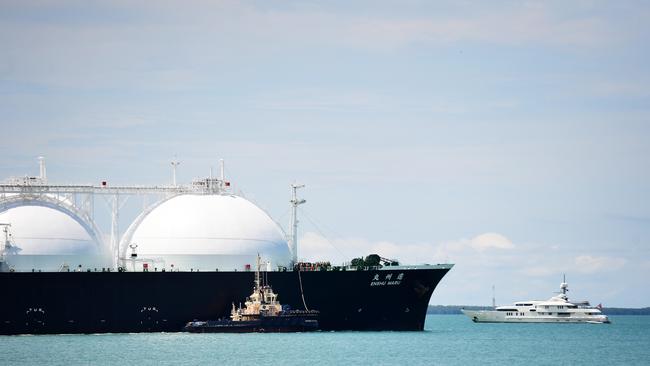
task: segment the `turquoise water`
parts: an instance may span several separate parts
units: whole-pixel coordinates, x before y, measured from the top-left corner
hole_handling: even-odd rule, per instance
[[[650,365],[650,316],[613,316],[611,325],[579,324],[474,324],[462,315],[433,315],[427,317],[426,332],[325,332],[294,334],[186,334],[182,333],[27,336],[0,336],[0,365],[54,364],[173,365],[241,364],[254,365],[356,364],[390,365],[473,365]]]

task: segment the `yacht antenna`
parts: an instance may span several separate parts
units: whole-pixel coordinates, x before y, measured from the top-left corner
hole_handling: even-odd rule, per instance
[[[495,287],[496,286],[492,285],[492,307],[495,308],[496,308],[495,295]]]
[[[566,293],[568,290],[568,284],[566,282],[566,276],[567,275],[563,274],[563,281],[560,287],[561,287],[562,294],[566,295]]]
[[[297,198],[297,189],[305,187],[305,184],[295,184],[295,183],[291,185],[292,192],[291,207],[291,229],[290,244],[289,246],[292,257],[292,268],[297,262],[297,232],[298,228],[297,209],[298,205],[304,204],[306,200]]]

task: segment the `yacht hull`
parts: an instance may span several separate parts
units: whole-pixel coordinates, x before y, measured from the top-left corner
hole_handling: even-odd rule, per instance
[[[569,316],[565,317],[545,316],[532,315],[516,316],[507,316],[505,312],[497,311],[480,311],[464,310],[461,311],[474,322],[479,323],[580,323],[603,324],[610,323],[609,319],[601,315],[597,316]]]

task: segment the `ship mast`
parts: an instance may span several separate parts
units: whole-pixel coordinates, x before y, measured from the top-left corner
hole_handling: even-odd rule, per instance
[[[9,239],[9,232],[8,228],[12,225],[8,223],[0,223],[0,227],[2,225],[5,238],[2,246],[2,250],[0,253],[2,255],[1,259],[5,259],[4,258],[5,251],[10,244]]]
[[[0,249],[0,272],[7,270],[6,265],[6,258],[8,253],[11,248],[10,236],[9,227],[12,225],[9,223],[0,223],[0,227],[2,225],[5,238]]]
[[[291,185],[292,192],[291,207],[291,217],[290,221],[291,225],[291,234],[290,238],[289,247],[292,257],[292,267],[297,261],[297,232],[298,228],[297,209],[298,205],[303,204],[307,201],[306,200],[297,198],[297,189],[305,187],[305,184],[295,184],[295,183]]]
[[[39,183],[43,184],[47,184],[47,179],[46,170],[45,159],[42,155],[38,157],[39,165],[39,177],[41,182]]]
[[[260,275],[260,257],[258,252],[257,259],[257,267],[255,275],[255,292],[259,292],[261,286]]]
[[[177,187],[177,173],[176,175],[178,165],[180,165],[180,161],[177,160],[175,156],[174,158],[171,162],[172,170],[172,185],[173,187]]]
[[[566,282],[566,276],[567,275],[563,274],[563,282],[562,282],[560,287],[561,287],[562,294],[566,295],[566,293],[568,290],[568,284]]]

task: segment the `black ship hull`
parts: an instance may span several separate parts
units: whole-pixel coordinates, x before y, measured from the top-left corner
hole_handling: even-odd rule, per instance
[[[0,303],[0,334],[120,333],[125,332],[181,332],[187,322],[196,319],[214,319],[228,317],[233,302],[242,302],[250,294],[254,272],[59,272],[16,273],[0,273],[0,283],[3,299]],[[448,271],[449,267],[430,266],[425,268],[411,269],[402,268],[363,271],[263,272],[280,297],[280,301],[294,309],[320,310],[319,325],[321,330],[389,330],[414,331],[423,329],[427,307],[435,287]]]

